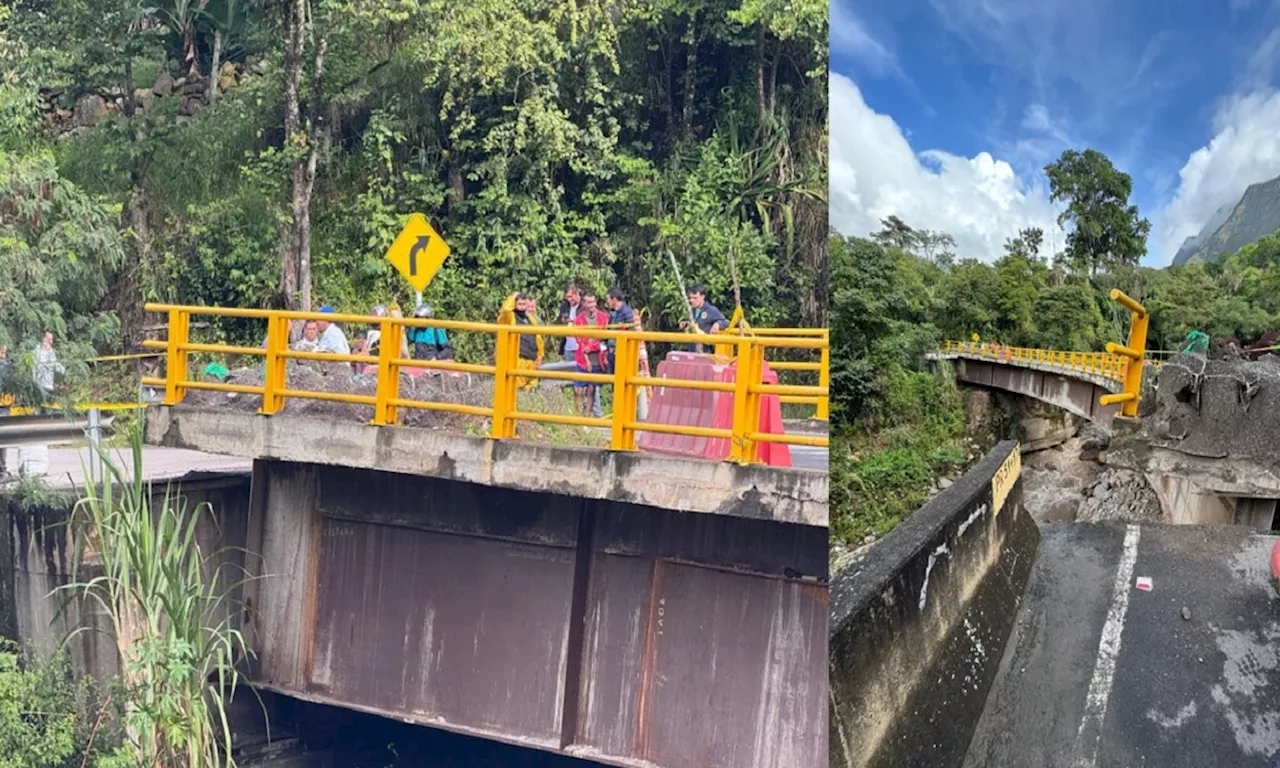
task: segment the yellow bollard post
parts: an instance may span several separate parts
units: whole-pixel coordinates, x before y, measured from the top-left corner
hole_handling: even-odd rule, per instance
[[[762,401],[762,395],[757,391],[757,387],[763,385],[764,353],[763,346],[752,345],[749,349],[750,368],[748,372],[750,385],[744,415],[746,422],[743,432],[747,436],[759,431],[760,412]],[[745,465],[757,461],[757,441],[748,437],[743,448],[741,460]]]
[[[822,339],[828,344],[821,349],[819,376],[819,386],[829,390],[830,379],[829,362],[829,331],[824,331]],[[829,395],[824,395],[819,398],[815,414],[817,420],[829,421]]]
[[[390,317],[384,317],[380,324],[380,333],[378,363],[378,381],[375,402],[374,418],[371,423],[375,425],[394,425],[398,418],[397,407],[389,402],[398,398],[399,378],[399,367],[392,362],[399,356],[403,326]]]
[[[176,405],[183,400],[186,389],[184,385],[187,375],[187,352],[180,347],[189,342],[189,314],[181,310],[174,309],[169,311],[168,336],[168,347],[166,351],[166,395],[164,403],[168,405]]]
[[[753,346],[749,340],[743,338],[737,348],[737,366],[735,372],[735,384],[733,404],[733,419],[731,427],[732,436],[729,460],[742,464],[750,463],[754,455],[754,450],[750,445],[749,433],[751,429],[747,416],[752,382],[751,373],[753,354]]]
[[[263,402],[258,412],[263,415],[271,415],[279,412],[284,406],[284,397],[277,392],[286,388],[287,358],[278,356],[288,345],[289,321],[278,315],[272,315],[268,319],[263,381]]]
[[[638,340],[622,333],[617,339],[614,361],[613,405],[611,419],[611,434],[610,449],[617,451],[628,451],[636,449],[635,429],[626,426],[636,419],[636,400],[638,393],[633,381],[638,364]]]
[[[495,349],[494,395],[492,404],[493,412],[490,436],[495,439],[502,439],[514,435],[514,429],[509,427],[510,420],[507,415],[513,409],[509,403],[514,397],[516,386],[511,374],[516,361],[512,354],[513,340],[518,340],[518,335],[503,328],[497,332]]]

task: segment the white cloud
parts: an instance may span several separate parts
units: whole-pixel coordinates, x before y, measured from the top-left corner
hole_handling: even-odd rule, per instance
[[[1185,238],[1198,233],[1216,210],[1239,199],[1247,186],[1280,176],[1280,133],[1275,129],[1280,123],[1280,92],[1267,89],[1229,97],[1219,106],[1213,122],[1214,135],[1208,144],[1194,151],[1180,171],[1178,188],[1172,200],[1154,217],[1155,238],[1164,252],[1158,263],[1167,264]]]
[[[1038,104],[1029,104],[1025,111],[1022,123],[1023,127],[1029,130],[1039,132],[1048,132],[1052,128],[1052,124],[1048,110],[1044,105]]]
[[[874,75],[881,76],[891,74],[903,77],[896,55],[891,49],[870,34],[865,23],[844,1],[836,0],[830,4],[830,16],[829,25],[832,48],[836,48],[859,59]]]
[[[915,153],[893,118],[875,112],[866,104],[856,83],[834,71],[830,79],[830,214],[832,227],[847,235],[866,236],[880,228],[879,220],[895,214],[913,227],[949,232],[957,241],[956,255],[990,261],[1002,254],[1004,241],[1025,227],[1036,226],[1046,230],[1046,246],[1063,244],[1064,236],[1056,224],[1056,212],[1043,187],[1021,180],[1010,165],[982,151],[972,159],[934,150]]]

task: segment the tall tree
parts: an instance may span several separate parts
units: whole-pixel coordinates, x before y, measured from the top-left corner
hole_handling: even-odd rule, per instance
[[[924,230],[917,230],[915,240],[915,247],[918,254],[931,261],[945,265],[950,265],[954,260],[954,249],[956,245],[954,237],[948,233],[940,231]]]
[[[1043,244],[1044,231],[1037,227],[1031,227],[1020,230],[1018,236],[1007,239],[1004,247],[1006,254],[1013,256],[1019,256],[1030,261],[1039,261],[1039,251]]]
[[[881,220],[881,230],[872,234],[872,239],[882,245],[894,247],[904,251],[911,251],[916,241],[917,235],[916,231],[895,215],[891,215]]]
[[[1052,202],[1067,202],[1067,208],[1057,217],[1060,225],[1071,223],[1072,229],[1067,240],[1066,256],[1073,268],[1092,274],[1115,265],[1135,266],[1146,251],[1146,238],[1150,229],[1150,222],[1140,216],[1137,207],[1128,203],[1132,188],[1131,177],[1115,168],[1107,156],[1091,148],[1082,152],[1066,149],[1057,161],[1045,167],[1050,184]]]
[[[290,180],[291,210],[290,235],[283,251],[282,278],[281,285],[285,305],[292,309],[310,310],[312,301],[311,234],[311,204],[321,146],[327,139],[319,111],[323,102],[324,70],[329,41],[328,17],[332,10],[326,0],[318,0],[322,15],[319,32],[316,32],[315,10],[310,0],[288,0],[283,5],[282,27],[284,38],[283,72],[285,97],[284,124],[286,151],[291,160]],[[309,92],[305,101],[303,96],[304,78],[309,73]]]

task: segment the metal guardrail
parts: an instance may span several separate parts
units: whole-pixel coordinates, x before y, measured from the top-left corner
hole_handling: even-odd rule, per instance
[[[1131,311],[1131,321],[1129,337],[1126,346],[1108,341],[1105,352],[1077,352],[1034,348],[1008,347],[994,343],[946,341],[939,351],[944,354],[989,359],[1030,366],[1036,366],[1059,372],[1099,376],[1123,384],[1122,392],[1100,396],[1101,405],[1121,404],[1122,416],[1136,417],[1143,370],[1148,364],[1158,370],[1161,360],[1148,360],[1145,346],[1150,316],[1142,305],[1118,289],[1111,289],[1110,298]],[[1142,364],[1131,365],[1135,361]]]
[[[29,445],[42,445],[84,438],[92,430],[110,429],[112,425],[111,416],[101,417],[95,409],[88,409],[88,415],[78,418],[70,418],[64,415],[40,414],[28,414],[11,416],[0,420],[0,448],[5,448]]]
[[[1124,382],[1128,360],[1120,355],[1103,352],[1075,352],[1035,348],[1012,347],[986,342],[968,342],[946,341],[940,351],[945,353],[1029,365],[1036,365],[1067,373],[1077,373],[1102,377],[1119,382]]]
[[[418,408],[490,418],[492,439],[513,439],[519,421],[565,424],[609,429],[611,450],[636,450],[638,432],[661,432],[730,440],[729,461],[755,463],[757,443],[768,442],[827,447],[827,437],[765,433],[759,430],[760,398],[764,395],[825,401],[829,395],[827,386],[770,385],[762,383],[765,349],[818,349],[825,355],[829,345],[825,329],[818,338],[809,330],[791,335],[719,335],[705,342],[733,348],[739,365],[735,383],[648,377],[639,375],[640,342],[690,344],[689,334],[597,329],[551,325],[526,326],[433,319],[401,318],[312,312],[146,304],[146,311],[168,313],[168,341],[143,341],[143,347],[166,351],[166,378],[143,378],[142,385],[164,387],[166,405],[179,404],[189,389],[231,392],[261,396],[260,414],[278,414],[287,398],[306,398],[373,406],[373,425],[396,425],[400,408]],[[657,386],[734,393],[734,415],[730,430],[638,421],[637,398],[640,388]],[[520,336],[606,338],[616,343],[614,373],[610,375],[525,368],[518,367]],[[614,387],[614,413],[605,418],[520,411],[517,405],[517,378],[587,382]],[[493,376],[494,396],[490,406],[404,399],[399,395],[400,372],[405,367]],[[405,329],[417,327],[494,335],[495,360],[492,365],[439,360],[415,360],[398,356]],[[289,323],[308,319],[380,327],[381,339],[378,356],[306,352],[289,349]],[[288,360],[360,363],[378,367],[377,388],[374,396],[290,389],[286,377]],[[195,352],[265,357],[265,377],[261,386],[190,380],[188,368],[189,354]],[[267,346],[255,347],[195,343],[189,340],[190,319],[193,314],[266,320]]]
[[[1107,343],[1106,348],[1108,353],[1122,356],[1126,361],[1123,392],[1105,395],[1100,398],[1101,405],[1121,404],[1122,416],[1135,417],[1140,396],[1146,340],[1150,316],[1142,305],[1118,289],[1111,289],[1110,298],[1130,310],[1131,314],[1130,332],[1127,344],[1123,346],[1113,342]],[[1131,361],[1140,363],[1137,365],[1127,365]]]
[[[768,337],[796,337],[820,339],[827,343],[820,348],[820,359],[816,362],[768,361],[769,367],[776,371],[812,371],[818,373],[818,388],[829,390],[830,369],[829,364],[829,329],[767,328],[751,328],[747,334]],[[825,396],[788,395],[779,397],[782,403],[791,403],[810,404],[815,406],[815,420],[829,421],[829,397]]]

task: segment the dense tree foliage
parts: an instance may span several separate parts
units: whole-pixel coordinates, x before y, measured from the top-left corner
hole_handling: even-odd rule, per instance
[[[732,307],[734,264],[748,318],[758,324],[826,324],[826,3],[821,0],[478,0],[462,4],[428,0],[20,0],[0,17],[0,121],[0,173],[22,174],[18,187],[53,184],[49,215],[34,226],[0,205],[0,259],[25,259],[26,248],[66,263],[41,263],[48,283],[67,271],[93,272],[74,297],[45,288],[28,298],[39,318],[104,351],[120,343],[96,334],[111,314],[126,345],[137,340],[143,300],[261,307],[329,304],[357,312],[391,298],[408,305],[415,297],[382,256],[410,211],[423,211],[454,249],[424,298],[443,316],[490,320],[504,295],[524,288],[552,306],[564,281],[577,278],[602,289],[620,283],[660,328],[672,328],[684,310],[668,249],[688,282],[705,282],[714,301]],[[31,328],[2,316],[6,333],[26,341]],[[248,339],[248,328],[228,324],[221,332]],[[26,192],[17,192],[21,210],[35,205]]]

